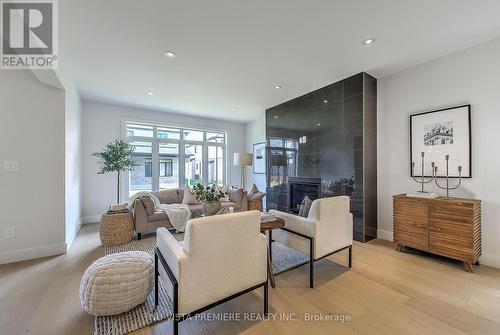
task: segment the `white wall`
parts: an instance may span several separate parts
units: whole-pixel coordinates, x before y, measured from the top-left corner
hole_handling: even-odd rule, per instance
[[[81,100],[77,90],[74,86],[67,84],[65,91],[65,239],[68,249],[69,249],[80,228],[81,208],[81,194],[82,192],[81,185],[82,143],[82,133]]]
[[[29,70],[5,70],[0,72],[0,99],[2,103],[0,117],[0,263],[45,256],[65,252],[65,221],[64,206],[65,188],[64,184],[65,164],[65,103],[64,90],[43,86]],[[3,172],[3,162],[7,160],[18,160],[20,165],[19,172]],[[16,235],[15,239],[4,239],[6,227],[15,227]]]
[[[378,225],[380,238],[392,239],[392,195],[416,190],[418,186],[409,176],[409,114],[468,103],[472,104],[472,131],[473,179],[464,180],[463,186],[451,195],[482,199],[482,239],[483,255],[480,261],[500,268],[500,157],[498,149],[498,129],[500,122],[500,38],[487,43],[413,68],[379,80],[378,85],[378,210]],[[443,194],[433,186],[430,190]]]
[[[253,153],[253,144],[267,141],[266,140],[265,115],[265,111],[262,111],[257,120],[247,124],[246,129],[246,138],[247,152]],[[259,190],[265,192],[266,188],[266,174],[253,174],[253,167],[246,167],[246,189],[249,190],[252,186],[255,183]],[[265,199],[264,202],[265,205]]]
[[[161,112],[90,101],[83,101],[82,106],[83,132],[83,154],[82,158],[83,188],[82,223],[97,222],[109,205],[116,202],[116,174],[97,175],[98,168],[96,157],[91,157],[91,153],[102,150],[106,143],[122,137],[122,122],[124,118],[162,123],[169,125],[180,125],[222,130],[227,132],[228,139],[227,156],[227,180],[230,185],[240,184],[240,167],[233,167],[233,152],[245,152],[245,124],[189,116],[172,113]]]

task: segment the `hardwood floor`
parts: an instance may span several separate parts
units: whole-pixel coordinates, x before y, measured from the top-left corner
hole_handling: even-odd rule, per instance
[[[486,266],[475,267],[475,273],[464,272],[461,263],[437,257],[423,256],[415,252],[396,252],[389,241],[375,240],[365,244],[356,243],[353,249],[353,268],[349,270],[332,262],[347,264],[347,251],[316,263],[316,289],[308,289],[308,275],[307,266],[278,275],[276,290],[270,289],[270,313],[294,313],[295,318],[304,319],[305,313],[326,315],[331,314],[349,315],[351,319],[345,322],[323,321],[314,322],[273,320],[229,322],[200,320],[208,314],[203,314],[196,319],[180,323],[180,334],[333,334],[462,334],[500,334],[500,271]],[[103,254],[97,234],[97,225],[85,225],[69,253],[64,255],[0,266],[0,334],[12,335],[25,334],[69,334],[73,335],[92,334],[93,319],[80,306],[78,295],[80,279],[86,267]],[[255,291],[211,310],[209,313],[243,313],[262,313],[261,291]],[[165,321],[133,333],[142,335],[171,334],[171,322]]]

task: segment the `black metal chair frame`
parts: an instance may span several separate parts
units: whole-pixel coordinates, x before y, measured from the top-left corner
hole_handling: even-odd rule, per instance
[[[159,276],[159,260],[166,273],[173,287],[173,331],[173,335],[178,335],[178,324],[183,321],[196,315],[206,311],[214,307],[229,301],[240,296],[250,292],[258,288],[263,287],[264,289],[264,315],[268,316],[268,280],[262,283],[249,288],[232,295],[196,310],[185,314],[180,315],[178,309],[179,300],[178,291],[178,287],[179,285],[177,280],[158,247],[155,247],[155,307],[158,306],[159,300],[159,282],[158,284]]]
[[[330,256],[336,253],[344,250],[349,249],[348,267],[352,269],[352,245],[347,246],[339,249],[316,259],[314,257],[314,238],[301,233],[297,232],[285,227],[279,228],[290,233],[301,237],[309,240],[309,261],[305,262],[274,275],[277,275],[287,271],[295,269],[305,264],[309,263],[309,284],[310,288],[314,288],[314,262]],[[270,231],[269,240],[270,245],[272,241],[272,231]]]

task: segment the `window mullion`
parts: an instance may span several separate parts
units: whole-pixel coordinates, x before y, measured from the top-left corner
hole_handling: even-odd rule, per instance
[[[155,125],[153,129],[152,151],[152,190],[154,191],[158,191],[159,189],[159,142],[157,138],[157,128]]]

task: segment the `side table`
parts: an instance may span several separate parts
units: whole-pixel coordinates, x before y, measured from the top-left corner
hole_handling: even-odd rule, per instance
[[[103,246],[112,246],[121,245],[129,242],[133,239],[134,235],[134,228],[133,217],[131,211],[126,213],[108,214],[103,214],[101,218],[101,222],[100,226],[99,235]]]

